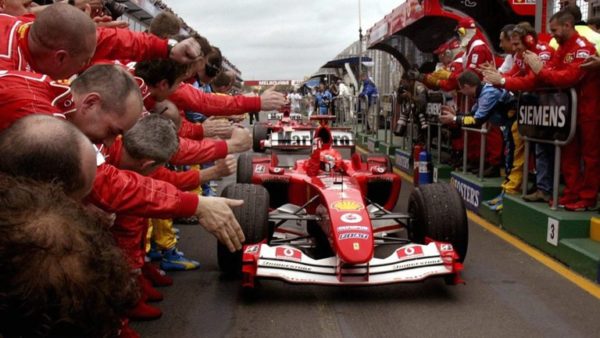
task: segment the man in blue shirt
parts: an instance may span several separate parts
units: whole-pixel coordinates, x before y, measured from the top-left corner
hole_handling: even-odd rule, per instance
[[[495,87],[489,84],[482,84],[480,79],[473,71],[467,70],[458,77],[458,82],[461,94],[476,99],[471,111],[471,115],[457,115],[453,107],[443,106],[439,120],[444,124],[454,123],[458,125],[478,128],[486,122],[499,126],[503,135],[505,146],[505,161],[506,179],[502,186],[503,192],[499,197],[487,202],[499,211],[502,207],[501,199],[504,193],[516,194],[520,191],[524,158],[524,147],[517,130],[516,113],[516,99],[511,93],[504,89]]]
[[[325,83],[321,82],[318,90],[315,96],[315,105],[319,115],[329,115],[329,109],[332,98],[332,95],[326,87]]]
[[[367,99],[368,123],[368,127],[370,131],[375,131],[375,125],[377,122],[377,118],[375,108],[375,101],[378,96],[377,88],[374,82],[369,78],[368,74],[363,74],[363,88],[359,96]]]

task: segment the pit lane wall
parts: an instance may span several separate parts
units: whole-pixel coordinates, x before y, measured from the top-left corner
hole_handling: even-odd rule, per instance
[[[444,164],[444,160],[453,156],[450,152],[450,144],[443,139],[442,133],[437,134],[436,126],[428,126],[425,147],[433,157],[432,161],[434,181],[446,181],[454,185],[462,196],[468,209],[494,224],[513,234],[571,268],[574,271],[600,284],[600,217],[597,211],[587,212],[568,212],[563,209],[551,210],[547,203],[527,203],[519,196],[505,195],[503,209],[498,212],[489,201],[501,192],[502,177],[487,178],[469,173],[466,169],[457,171]],[[411,116],[408,120],[409,126],[403,138],[394,135],[401,112],[411,108],[402,104],[393,92],[383,92],[372,107],[358,104],[354,123],[357,141],[367,152],[380,152],[388,154],[398,171],[403,173],[403,179],[412,183],[416,165],[413,159],[415,136],[418,132],[418,118]],[[419,11],[427,10],[427,0],[418,2],[422,7],[417,7],[409,0],[404,8],[395,10],[405,14],[391,13],[369,30],[370,46],[383,50],[388,49],[384,45],[393,45],[399,40],[398,36],[408,36],[411,32],[394,31],[391,27],[398,24],[394,18],[399,17],[409,24],[419,20]],[[464,1],[455,1],[455,5],[465,5]],[[396,58],[404,65],[401,55]]]

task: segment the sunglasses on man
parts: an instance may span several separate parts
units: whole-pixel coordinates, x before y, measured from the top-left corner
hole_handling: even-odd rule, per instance
[[[222,68],[208,63],[205,66],[205,74],[209,77],[215,77],[220,73],[221,69]]]

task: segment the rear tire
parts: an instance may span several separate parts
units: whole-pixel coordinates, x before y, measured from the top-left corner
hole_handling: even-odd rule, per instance
[[[245,152],[247,153],[241,153],[238,158],[237,175],[236,174],[237,183],[252,183],[253,169],[253,165],[252,161],[254,157],[252,153]]]
[[[468,242],[468,222],[464,203],[461,197],[454,187],[445,183],[423,185],[415,189],[410,196],[408,211],[411,217],[408,233],[410,239],[414,242],[424,244],[425,237],[444,242],[451,243],[459,256],[459,261],[463,262],[467,254]]]
[[[246,239],[244,244],[248,244],[257,243],[269,237],[268,213],[269,199],[268,191],[262,186],[250,184],[238,184],[228,185],[223,191],[221,196],[227,198],[244,200],[243,206],[231,208],[244,233]],[[225,245],[217,241],[217,252],[218,264],[222,272],[227,275],[237,276],[241,275],[242,261],[242,251],[230,252]]]
[[[253,127],[253,151],[256,152],[265,152],[265,149],[261,147],[260,142],[262,140],[266,140],[268,136],[268,129],[265,125],[261,124],[255,124]]]

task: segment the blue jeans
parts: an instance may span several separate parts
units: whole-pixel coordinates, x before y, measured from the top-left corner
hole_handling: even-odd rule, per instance
[[[553,191],[553,186],[554,164],[555,149],[554,145],[550,144],[542,143],[535,143],[536,167],[537,174],[536,175],[536,183],[537,189],[541,190],[551,195]]]

